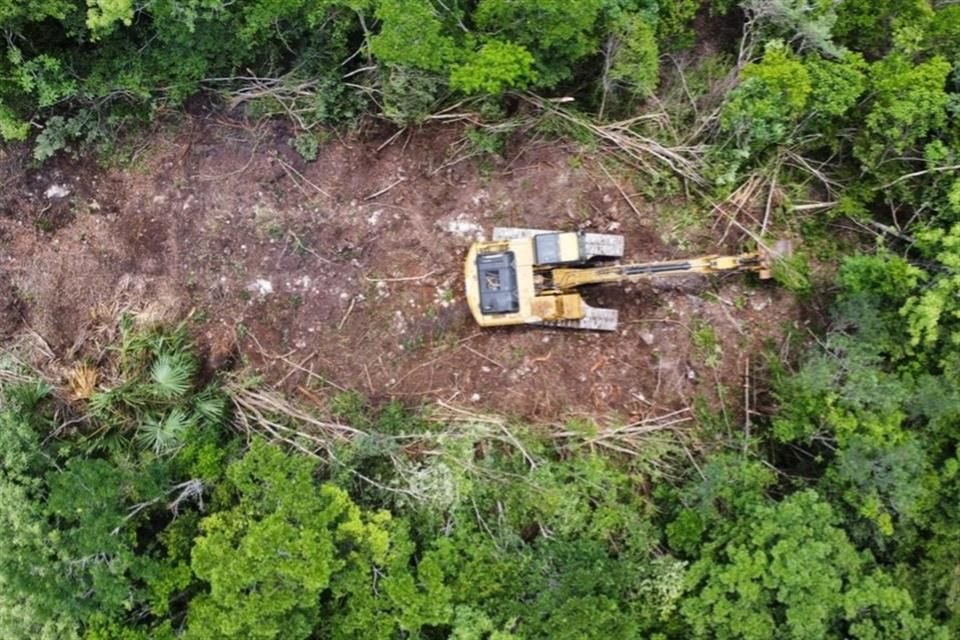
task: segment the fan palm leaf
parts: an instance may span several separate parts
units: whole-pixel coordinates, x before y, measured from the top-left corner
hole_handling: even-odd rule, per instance
[[[151,379],[154,392],[159,396],[165,398],[172,398],[183,397],[190,388],[194,369],[189,360],[169,354],[160,354],[155,360],[151,369]]]

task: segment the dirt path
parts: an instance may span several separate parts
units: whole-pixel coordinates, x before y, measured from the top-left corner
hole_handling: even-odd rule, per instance
[[[639,214],[630,208],[593,158],[555,143],[529,143],[507,152],[502,162],[457,161],[450,149],[462,132],[450,126],[371,140],[331,141],[321,146],[318,161],[306,164],[288,145],[289,133],[278,123],[253,128],[229,122],[197,119],[157,136],[124,169],[99,169],[63,158],[38,171],[24,169],[14,157],[0,160],[0,297],[0,330],[6,337],[27,326],[42,336],[59,356],[67,357],[96,307],[131,296],[149,303],[149,311],[165,318],[186,316],[214,365],[235,358],[310,400],[320,402],[339,389],[355,389],[375,399],[400,398],[408,402],[443,400],[547,421],[577,414],[634,416],[690,404],[697,395],[716,398],[718,383],[740,398],[747,362],[757,363],[764,343],[780,340],[784,327],[799,314],[792,296],[772,285],[755,285],[738,276],[712,283],[696,278],[594,291],[592,302],[620,309],[622,329],[616,336],[529,328],[479,332],[462,302],[462,258],[469,243],[496,225],[610,231],[625,234],[628,259],[678,258],[683,252],[664,243],[659,205],[634,198]],[[697,249],[713,251],[710,237],[692,241]]]

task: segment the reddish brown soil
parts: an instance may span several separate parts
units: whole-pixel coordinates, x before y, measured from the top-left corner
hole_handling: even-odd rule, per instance
[[[597,158],[560,144],[528,141],[511,145],[503,160],[462,160],[450,154],[463,131],[453,127],[431,128],[390,138],[390,133],[323,144],[317,161],[307,164],[289,147],[290,132],[281,124],[250,125],[198,118],[165,133],[156,133],[125,168],[100,169],[91,161],[60,159],[41,169],[26,169],[19,154],[0,158],[0,296],[0,333],[33,330],[65,359],[97,307],[135,300],[141,310],[168,319],[186,317],[211,364],[248,366],[309,401],[321,403],[338,389],[355,389],[376,400],[396,398],[413,403],[440,400],[547,421],[577,415],[624,416],[689,405],[698,395],[715,400],[721,384],[729,400],[741,397],[745,369],[758,365],[764,344],[777,344],[800,313],[792,296],[773,285],[735,276],[712,282],[696,277],[590,291],[591,302],[620,309],[622,330],[612,335],[531,328],[479,331],[463,304],[462,259],[475,230],[488,233],[494,225],[613,231],[626,235],[628,259],[669,259],[684,253],[660,240],[667,230],[657,215],[671,204],[634,200],[639,216],[599,167]],[[692,238],[694,249],[714,252],[715,237]],[[712,328],[719,347],[703,346],[704,327]],[[45,195],[54,184],[71,192],[58,200]]]

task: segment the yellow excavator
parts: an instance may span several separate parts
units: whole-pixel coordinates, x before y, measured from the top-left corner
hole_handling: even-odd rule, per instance
[[[743,272],[756,272],[762,280],[770,278],[773,259],[789,255],[791,247],[788,241],[778,241],[771,250],[764,250],[732,256],[709,255],[689,259],[631,264],[603,264],[610,260],[624,257],[624,240],[622,235],[554,231],[518,228],[494,228],[491,241],[474,242],[468,253],[465,264],[465,285],[467,302],[476,321],[482,328],[525,324],[605,331],[617,330],[618,310],[594,307],[587,304],[577,289],[596,284],[632,282],[657,276]]]

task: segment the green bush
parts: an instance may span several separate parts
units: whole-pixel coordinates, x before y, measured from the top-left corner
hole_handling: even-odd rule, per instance
[[[808,99],[814,91],[809,72],[803,62],[791,53],[781,41],[773,41],[767,44],[762,61],[748,65],[741,71],[741,84],[729,94],[721,114],[721,126],[723,131],[731,135],[743,149],[758,151],[772,144],[782,143],[787,140],[808,103]]]
[[[316,135],[309,133],[301,133],[290,140],[291,145],[303,159],[310,163],[317,160],[319,149],[319,141]]]
[[[489,40],[462,64],[453,65],[450,75],[450,84],[453,89],[469,94],[481,93],[491,95],[497,95],[509,88],[524,89],[537,79],[533,69],[534,57],[523,47],[512,43]]]

